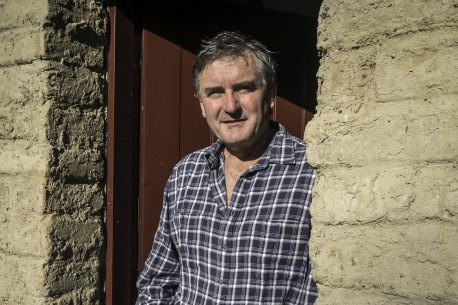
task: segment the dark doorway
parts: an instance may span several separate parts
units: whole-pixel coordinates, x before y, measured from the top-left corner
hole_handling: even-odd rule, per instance
[[[214,140],[200,114],[198,103],[193,97],[190,74],[193,57],[198,50],[201,38],[210,38],[222,30],[237,31],[253,36],[262,42],[273,52],[278,64],[278,96],[274,119],[280,121],[294,135],[301,137],[306,124],[315,111],[316,101],[318,58],[316,48],[317,16],[321,0],[308,1],[298,0],[248,0],[214,1],[202,0],[198,1],[137,1],[133,2],[121,1],[112,4],[111,17],[119,15],[116,28],[112,23],[111,44],[117,39],[118,51],[123,50],[123,58],[110,54],[110,63],[116,63],[117,67],[133,65],[127,74],[119,68],[111,69],[109,88],[113,93],[109,105],[109,118],[123,135],[118,136],[109,129],[107,231],[108,238],[107,261],[107,304],[133,304],[135,299],[134,280],[141,269],[152,244],[162,205],[162,190],[174,164],[184,155],[194,150],[208,145]],[[126,151],[124,144],[127,136],[131,146],[130,154],[137,152],[138,160],[134,157],[127,163],[115,153]],[[128,122],[121,121],[127,107],[132,114]],[[131,178],[127,184],[123,182],[127,171]],[[132,57],[126,57],[125,52],[132,52]],[[133,244],[138,244],[138,248],[132,249]],[[126,97],[120,100],[121,92]],[[138,201],[134,198],[138,193]]]
[[[317,87],[316,74],[318,67],[318,58],[316,48],[317,14],[321,1],[286,0],[280,1],[271,1],[236,0],[232,1],[183,1],[178,6],[176,1],[164,1],[159,4],[154,1],[145,2],[143,26],[145,30],[152,32],[194,54],[199,50],[201,39],[210,38],[222,30],[237,31],[253,36],[262,42],[272,51],[279,65],[278,70],[278,95],[287,100],[314,113],[316,105],[316,91]]]

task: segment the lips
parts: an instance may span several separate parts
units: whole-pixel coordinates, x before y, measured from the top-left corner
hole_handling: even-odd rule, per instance
[[[247,120],[245,119],[237,119],[235,120],[228,120],[222,121],[222,123],[227,124],[233,124],[243,122]]]

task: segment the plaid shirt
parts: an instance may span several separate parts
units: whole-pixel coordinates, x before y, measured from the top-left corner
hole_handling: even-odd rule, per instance
[[[315,176],[313,168],[306,161],[305,142],[289,135],[279,123],[278,130],[263,157],[240,177],[234,188],[229,206],[226,206],[223,145],[219,141],[207,148],[188,155],[176,165],[166,185],[161,219],[152,250],[137,283],[140,293],[136,304],[182,304],[193,305],[216,304],[220,305],[285,304],[313,304],[319,294],[312,278],[308,252],[308,243],[310,231],[310,216],[311,190]]]

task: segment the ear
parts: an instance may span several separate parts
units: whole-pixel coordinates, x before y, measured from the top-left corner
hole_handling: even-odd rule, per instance
[[[201,109],[201,111],[203,118],[206,118],[206,115],[205,108],[201,99],[200,98],[199,102]]]
[[[270,105],[270,109],[272,113],[273,111],[275,106],[276,100],[276,96],[272,97],[274,98],[271,98]]]
[[[270,109],[272,113],[273,111],[276,103],[276,99],[277,89],[276,83],[272,85],[272,91],[271,95],[272,93],[270,104]]]

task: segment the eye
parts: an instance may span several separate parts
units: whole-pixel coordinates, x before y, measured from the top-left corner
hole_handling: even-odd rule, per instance
[[[234,91],[235,91],[241,94],[245,94],[250,93],[256,91],[257,87],[255,83],[253,82],[249,82],[247,83],[243,83],[238,85],[234,87]]]
[[[244,94],[252,92],[255,90],[252,88],[248,87],[246,88],[242,88],[238,91],[243,94],[246,93]]]
[[[214,89],[208,90],[206,93],[206,97],[217,98],[221,96],[224,92],[224,90],[216,88]]]

